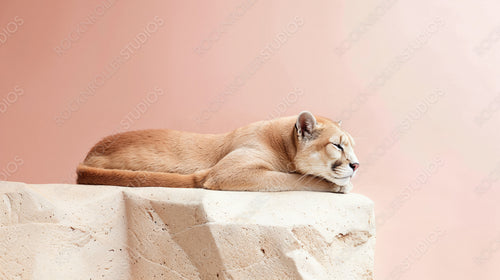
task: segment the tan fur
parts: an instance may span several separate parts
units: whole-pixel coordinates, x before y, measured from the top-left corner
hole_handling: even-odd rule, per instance
[[[169,130],[148,130],[127,132],[106,137],[92,148],[83,162],[77,169],[77,183],[144,187],[148,186],[201,188],[223,190],[269,191],[304,190],[348,192],[352,186],[350,180],[355,171],[349,164],[358,162],[352,148],[354,143],[351,136],[341,129],[337,123],[322,117],[314,118],[309,112],[304,112],[297,116],[253,123],[225,134],[199,134]],[[342,145],[343,151],[335,147],[331,142]]]

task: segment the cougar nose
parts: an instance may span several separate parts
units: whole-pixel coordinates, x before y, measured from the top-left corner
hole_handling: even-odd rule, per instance
[[[359,165],[359,163],[350,163],[349,166],[354,170],[352,171],[356,171],[358,169]]]

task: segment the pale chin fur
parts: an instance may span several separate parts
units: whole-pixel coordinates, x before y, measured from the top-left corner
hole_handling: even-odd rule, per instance
[[[323,178],[328,178],[329,181],[332,182],[338,186],[340,187],[334,191],[336,192],[343,193],[350,193],[350,192],[353,188],[353,186],[351,180],[353,175],[351,176],[349,176],[345,178],[341,179],[336,178],[331,176],[325,177]]]
[[[333,183],[334,183],[341,186],[347,185],[350,181],[351,177],[348,177],[340,179],[337,178],[333,179]]]
[[[325,167],[319,168],[314,168],[314,166],[308,166],[308,173],[307,171],[302,174],[308,174],[320,177],[325,179],[339,186],[350,186],[351,184],[351,180],[354,175],[357,172],[350,172],[350,174],[346,174],[340,177],[337,177],[331,174],[330,173],[330,172],[326,173],[321,170]],[[326,165],[326,167],[328,166],[330,165]]]
[[[323,173],[318,176],[321,177],[339,186],[350,186],[352,177],[354,174],[347,175],[346,177],[339,178],[335,177],[330,174],[327,174]]]
[[[343,186],[348,185],[353,177],[355,176],[356,172],[357,171],[352,171],[345,167],[341,167],[340,170],[337,170],[336,171],[334,176],[331,176],[331,178],[332,182],[338,185]],[[338,171],[342,171],[341,172],[340,175]]]

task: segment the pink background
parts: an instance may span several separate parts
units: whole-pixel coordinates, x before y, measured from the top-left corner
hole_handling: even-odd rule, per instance
[[[357,140],[356,152],[361,163],[354,190],[375,200],[377,219],[376,279],[499,279],[500,245],[500,158],[500,111],[500,26],[498,1],[256,1],[147,1],[147,5],[136,1],[23,1],[3,2],[0,9],[0,180],[46,183],[74,183],[74,170],[93,144],[101,138],[114,132],[147,128],[165,128],[201,132],[225,132],[253,121],[294,114],[304,110],[343,121],[343,125]]]

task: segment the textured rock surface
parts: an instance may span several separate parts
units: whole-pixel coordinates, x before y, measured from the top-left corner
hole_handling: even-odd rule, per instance
[[[33,185],[0,181],[0,279],[298,279],[372,279],[375,233],[373,203],[362,195],[303,192],[266,193],[209,191],[200,189],[128,188],[105,186],[51,185]]]

